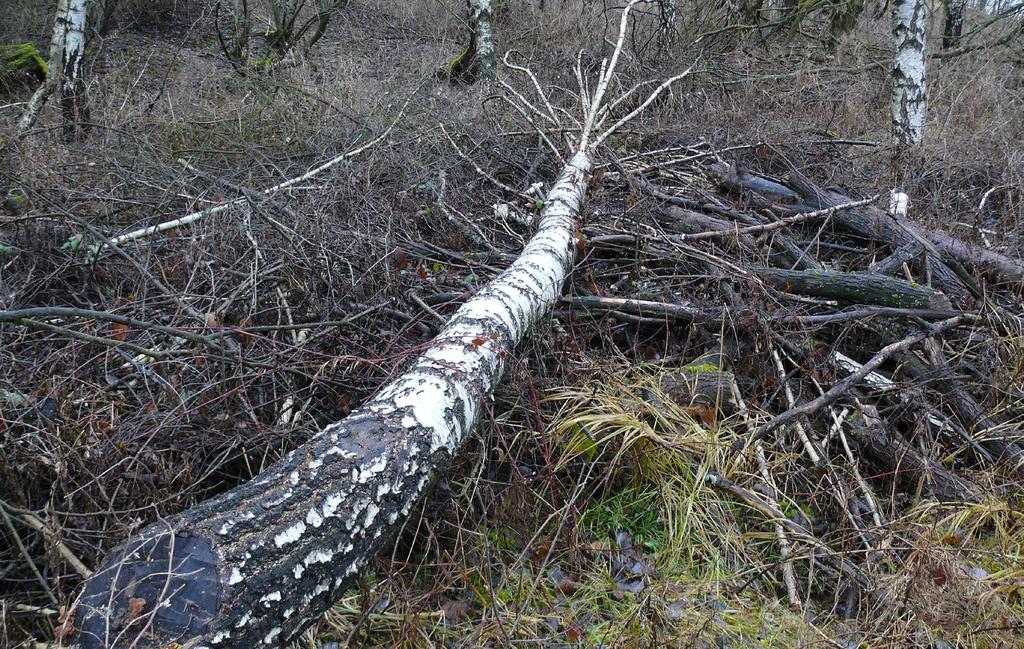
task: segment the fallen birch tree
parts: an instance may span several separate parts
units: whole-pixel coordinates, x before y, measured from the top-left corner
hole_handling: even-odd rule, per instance
[[[345,420],[332,424],[250,482],[175,516],[152,524],[110,552],[86,584],[75,611],[79,647],[228,647],[280,646],[296,640],[364,570],[370,559],[390,541],[484,415],[489,397],[501,378],[511,351],[558,297],[578,247],[576,225],[588,185],[594,152],[613,132],[641,112],[662,91],[689,71],[665,81],[638,107],[606,128],[610,112],[604,98],[615,76],[633,1],[623,10],[615,50],[589,95],[564,169],[546,197],[537,232],[514,263],[460,308],[425,352],[406,371]],[[539,86],[535,86],[544,106],[551,106]],[[538,112],[544,110],[526,104],[523,109]],[[583,71],[577,69],[584,94]],[[520,94],[512,101],[527,102]]]

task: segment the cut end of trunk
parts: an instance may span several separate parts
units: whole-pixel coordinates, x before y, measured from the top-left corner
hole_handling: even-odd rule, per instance
[[[222,595],[219,578],[218,559],[212,540],[180,531],[165,530],[130,542],[115,550],[87,583],[76,612],[79,622],[78,646],[82,649],[94,649],[135,646],[161,646],[202,636],[208,631],[220,605]]]

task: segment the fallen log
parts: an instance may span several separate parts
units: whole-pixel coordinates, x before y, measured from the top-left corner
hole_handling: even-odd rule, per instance
[[[574,296],[561,299],[575,309],[603,312],[611,312],[616,311],[636,315],[641,317],[679,320],[686,322],[720,322],[722,317],[722,311],[697,307],[688,303],[665,303],[646,300],[593,296]]]
[[[682,233],[679,241],[700,240],[734,235],[738,243],[750,250],[759,250],[757,240],[746,231],[757,233],[779,229],[778,222],[773,223],[764,221],[756,225],[739,228],[735,223],[706,214],[670,204],[656,211],[656,215],[665,220],[669,230]],[[786,236],[776,232],[772,240],[783,250],[773,254],[782,257],[786,266],[793,266],[802,270],[821,269],[820,264],[812,257],[806,254]]]
[[[743,167],[735,165],[727,165],[723,163],[714,163],[709,167],[709,171],[718,181],[720,186],[730,192],[744,196],[752,200],[752,206],[759,208],[782,204],[796,204],[800,199],[799,194],[788,187],[779,183],[751,174]]]
[[[946,296],[935,289],[890,277],[868,273],[813,270],[805,271],[770,268],[753,268],[753,272],[777,288],[784,291],[831,299],[850,304],[861,304],[923,309],[950,309],[950,303]]]
[[[577,252],[576,223],[588,184],[594,150],[682,74],[662,83],[638,109],[606,128],[603,99],[615,73],[633,1],[623,11],[616,48],[594,86],[571,157],[544,202],[538,230],[512,265],[460,307],[438,336],[409,368],[343,421],[331,424],[251,481],[181,513],[149,525],[109,553],[87,582],[70,619],[76,619],[76,639],[81,649],[191,647],[244,648],[287,645],[311,625],[360,574],[374,556],[392,539],[480,419],[516,345],[554,302]]]
[[[869,272],[882,275],[895,275],[900,272],[905,264],[910,263],[921,256],[925,250],[924,246],[918,241],[914,241],[909,243],[902,245],[895,250],[888,256],[876,262],[869,265]]]
[[[971,279],[954,266],[961,264],[975,268],[993,281],[1019,284],[1024,281],[1024,260],[964,242],[948,234],[926,230],[876,208],[866,205],[855,209],[843,210],[835,216],[836,223],[843,229],[858,236],[890,245],[894,250],[893,257],[887,261],[894,264],[904,255],[917,256],[911,253],[919,247],[931,253],[934,278],[942,289],[953,295],[962,295],[965,289],[975,294],[980,293]],[[723,164],[711,165],[710,171],[724,189],[731,191],[761,192],[761,206],[779,208],[787,214],[805,209],[791,204],[794,197],[778,192],[779,184],[745,173],[741,176]],[[849,198],[839,193],[819,187],[797,171],[792,169],[788,179],[804,204],[814,209],[836,208],[851,203]],[[787,204],[782,207],[778,203],[780,198]]]
[[[866,206],[858,209],[843,210],[835,215],[834,222],[842,229],[862,238],[886,244],[895,250],[916,243],[922,245],[931,255],[932,281],[951,298],[965,298],[970,294],[981,295],[969,276],[950,266],[948,257],[943,255],[921,230],[909,222],[899,220],[892,215],[873,207]],[[848,197],[818,186],[794,169],[790,172],[789,181],[799,194],[804,202],[816,209],[839,206],[850,201]]]
[[[576,250],[573,228],[586,189],[590,155],[581,151],[572,159],[547,197],[539,230],[514,264],[460,308],[432,345],[408,371],[344,421],[332,425],[248,483],[185,512],[145,528],[136,537],[110,552],[86,586],[78,607],[81,647],[161,646],[193,639],[218,647],[276,646],[293,640],[351,584],[370,558],[389,540],[477,422],[483,409],[482,399],[492,391],[503,372],[508,353],[556,297]]]
[[[994,281],[1019,284],[1024,281],[1024,261],[972,244],[967,243],[941,232],[930,232],[926,235],[939,249],[962,263],[973,267]]]

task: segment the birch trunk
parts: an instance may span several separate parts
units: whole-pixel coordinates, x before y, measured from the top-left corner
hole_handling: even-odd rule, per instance
[[[356,579],[368,560],[389,541],[487,409],[486,402],[503,373],[510,351],[557,297],[578,248],[573,234],[591,166],[590,154],[581,151],[572,158],[546,199],[538,231],[515,263],[460,309],[431,346],[409,370],[344,421],[332,425],[252,481],[188,511],[147,527],[132,540],[114,549],[87,583],[77,611],[81,648],[142,646],[159,647],[192,640],[199,646],[244,648],[283,644],[295,639]]]
[[[467,0],[470,37],[468,46],[450,65],[449,76],[453,79],[467,83],[474,83],[479,79],[493,80],[497,78],[496,59],[493,43],[491,0]]]
[[[919,145],[923,139],[926,108],[925,54],[926,13],[924,0],[894,0],[892,13],[895,48],[895,58],[893,67],[892,106],[892,124],[894,141],[900,148]]]
[[[677,0],[660,0],[660,6],[661,19],[660,34],[662,43],[668,46],[675,42],[676,34],[676,30],[675,26],[676,22],[677,4]]]
[[[85,48],[86,5],[88,0],[59,0],[50,47],[49,72],[46,80],[32,96],[19,122],[19,130],[24,131],[32,127],[49,97],[59,88],[66,133],[73,131],[77,122],[85,116],[85,97],[83,71]]]

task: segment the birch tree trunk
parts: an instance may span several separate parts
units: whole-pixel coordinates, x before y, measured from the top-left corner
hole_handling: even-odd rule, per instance
[[[85,118],[85,86],[82,72],[85,52],[86,0],[59,0],[50,47],[48,77],[32,96],[19,122],[19,131],[25,131],[33,126],[47,100],[59,87],[61,106],[65,122],[65,133],[72,132],[79,120]]]
[[[677,0],[660,0],[659,4],[661,17],[660,34],[661,41],[664,45],[669,46],[675,42],[676,34],[676,26]]]
[[[944,4],[945,12],[942,46],[943,51],[947,51],[959,47],[963,29],[963,19],[966,6],[966,0],[945,0]]]
[[[493,43],[491,0],[467,0],[469,31],[469,43],[465,50],[452,62],[448,73],[452,79],[466,83],[474,83],[479,79],[493,80],[497,78],[496,59]]]
[[[892,13],[895,56],[892,75],[893,79],[892,94],[892,120],[893,138],[898,147],[904,148],[920,144],[924,135],[926,107],[925,60],[926,10],[924,0],[894,0]]]

